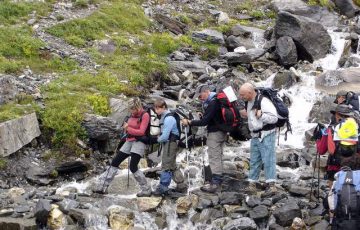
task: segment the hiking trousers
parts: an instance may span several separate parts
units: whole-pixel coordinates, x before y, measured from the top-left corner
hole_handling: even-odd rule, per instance
[[[162,146],[163,144],[161,153],[162,161],[162,171],[174,171],[176,168],[176,156],[179,150],[178,144],[174,141],[169,141],[167,142],[162,144]]]
[[[211,170],[212,174],[215,174],[221,176],[223,173],[223,164],[222,159],[224,144],[226,140],[226,133],[222,131],[218,131],[216,132],[209,132],[207,136],[207,141],[206,143],[208,147],[208,151],[209,163]]]

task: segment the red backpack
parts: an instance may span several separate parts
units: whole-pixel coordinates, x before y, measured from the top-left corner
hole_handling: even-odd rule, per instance
[[[216,97],[220,105],[221,111],[221,115],[223,123],[218,125],[220,130],[227,132],[231,132],[235,129],[240,125],[241,119],[239,109],[239,105],[238,101],[230,102],[226,94],[222,91],[218,93]]]

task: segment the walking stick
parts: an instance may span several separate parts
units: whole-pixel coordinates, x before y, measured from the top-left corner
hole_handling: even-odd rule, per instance
[[[310,200],[311,202],[312,192],[313,194],[314,179],[316,167],[318,155],[320,154],[316,153],[315,162],[314,168],[313,171],[311,185]]]
[[[130,155],[128,158],[128,167],[127,180],[127,188],[129,188],[129,178],[130,164]]]
[[[318,189],[317,198],[319,201],[320,193],[320,154],[318,154],[318,185],[317,183]]]
[[[188,187],[188,192],[187,192],[189,196],[190,181],[189,176],[189,154],[188,145],[188,141],[187,126],[185,126],[185,138],[186,154],[186,160],[188,169],[187,171]]]

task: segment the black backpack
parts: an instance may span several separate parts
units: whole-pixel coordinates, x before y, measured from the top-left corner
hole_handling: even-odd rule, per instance
[[[277,123],[273,124],[268,124],[263,127],[262,130],[271,130],[271,129],[284,127],[286,124],[285,140],[287,140],[287,134],[288,132],[292,133],[292,130],[291,125],[289,121],[289,111],[286,105],[283,101],[279,96],[277,90],[271,88],[267,88],[262,87],[258,88],[257,87],[258,95],[254,104],[253,109],[261,109],[261,102],[263,97],[267,98],[272,102],[276,109],[278,117],[278,119]]]
[[[359,112],[360,110],[360,96],[357,94],[351,91],[349,91],[346,96],[346,103],[347,105],[351,105],[352,109]]]

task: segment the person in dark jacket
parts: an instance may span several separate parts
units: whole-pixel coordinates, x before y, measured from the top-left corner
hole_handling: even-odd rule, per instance
[[[207,192],[214,193],[220,190],[222,181],[223,167],[222,157],[224,144],[227,136],[226,132],[220,130],[219,126],[222,122],[220,105],[216,97],[216,93],[211,92],[209,85],[200,85],[197,89],[194,98],[199,98],[203,103],[203,110],[204,112],[202,118],[198,120],[193,120],[183,119],[182,124],[186,126],[207,126],[207,139],[206,143],[208,147],[209,162],[212,173],[212,179],[210,183],[205,185],[201,187],[201,190]]]

